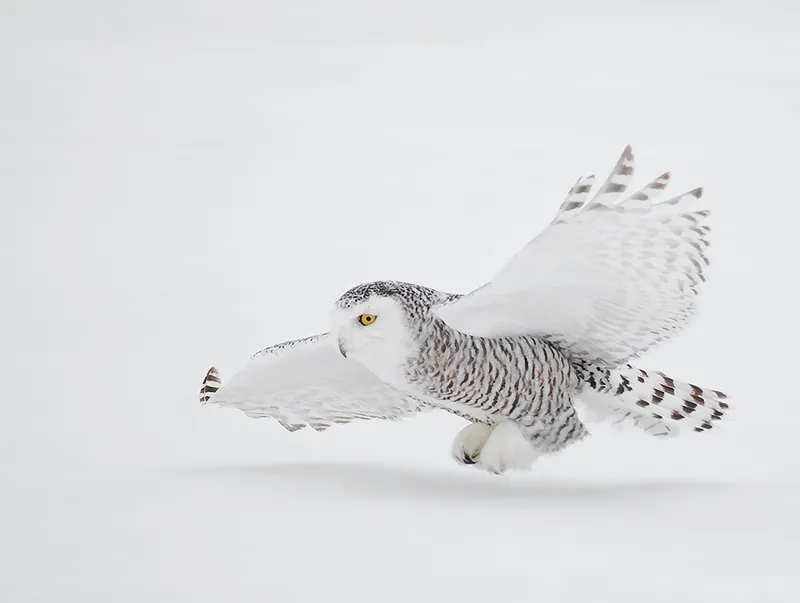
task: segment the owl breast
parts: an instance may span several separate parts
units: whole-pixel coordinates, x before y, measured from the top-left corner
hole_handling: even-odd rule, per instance
[[[406,377],[411,393],[440,408],[477,421],[490,422],[501,416],[513,420],[539,413],[554,413],[578,386],[578,377],[566,357],[551,344],[533,337],[484,338],[471,336],[452,329],[438,319],[434,319],[422,335],[418,354],[407,362]]]

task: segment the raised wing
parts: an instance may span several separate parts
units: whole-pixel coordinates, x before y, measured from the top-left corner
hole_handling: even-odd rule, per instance
[[[695,298],[705,278],[709,227],[703,224],[709,213],[692,207],[701,196],[701,188],[657,204],[655,200],[668,183],[669,173],[661,175],[632,196],[619,200],[632,179],[634,160],[629,146],[595,197],[587,201],[594,177],[581,178],[574,184],[552,224],[528,244],[484,286],[436,310],[439,316],[451,327],[473,335],[490,337],[534,335],[553,342],[570,354],[596,362],[619,365],[674,335],[688,323],[695,310]]]
[[[356,419],[394,419],[410,415],[428,408],[422,402],[388,386],[357,361],[343,358],[327,333],[302,339],[286,342],[265,349],[254,355],[244,367],[223,386],[217,369],[212,367],[204,380],[200,395],[201,403],[234,407],[255,418],[272,417],[288,430],[295,431],[309,425],[320,432],[334,423],[346,423]]]

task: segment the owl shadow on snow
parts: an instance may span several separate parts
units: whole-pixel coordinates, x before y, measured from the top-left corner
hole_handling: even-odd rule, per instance
[[[359,496],[367,498],[448,499],[484,501],[513,500],[593,501],[629,499],[649,499],[672,495],[702,495],[731,488],[733,484],[717,481],[712,482],[681,480],[604,481],[600,480],[572,481],[549,478],[539,479],[531,473],[519,473],[508,476],[494,476],[475,469],[464,468],[451,471],[415,468],[366,463],[320,462],[299,462],[244,466],[216,466],[200,470],[205,477],[252,481],[323,497],[334,494]]]

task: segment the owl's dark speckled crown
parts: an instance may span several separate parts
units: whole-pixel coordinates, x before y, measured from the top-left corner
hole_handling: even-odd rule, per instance
[[[406,311],[419,314],[429,311],[431,307],[437,304],[455,299],[459,296],[442,292],[423,286],[409,283],[394,281],[376,281],[357,285],[346,292],[336,301],[336,308],[341,309],[347,309],[366,301],[372,296],[393,298],[401,304]]]

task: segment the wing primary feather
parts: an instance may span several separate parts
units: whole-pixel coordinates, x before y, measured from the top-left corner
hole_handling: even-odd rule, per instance
[[[217,369],[212,366],[207,372],[202,384],[200,392],[200,401],[204,404],[208,403],[212,396],[218,391],[221,386],[221,378]]]
[[[600,205],[611,205],[625,192],[633,177],[634,167],[634,157],[632,149],[628,144],[625,148],[611,173],[592,199],[587,205],[589,206]]]
[[[566,220],[580,212],[585,206],[592,187],[595,181],[595,174],[590,176],[582,177],[578,179],[568,193],[561,205],[553,221],[561,221]]]
[[[644,187],[618,204],[627,208],[638,207],[645,207],[652,204],[663,192],[667,187],[671,177],[670,172],[666,172],[653,180]]]
[[[693,198],[698,201],[703,196],[703,189],[701,186],[690,191],[660,202],[654,205],[661,206],[675,206],[687,201],[689,201]]]

